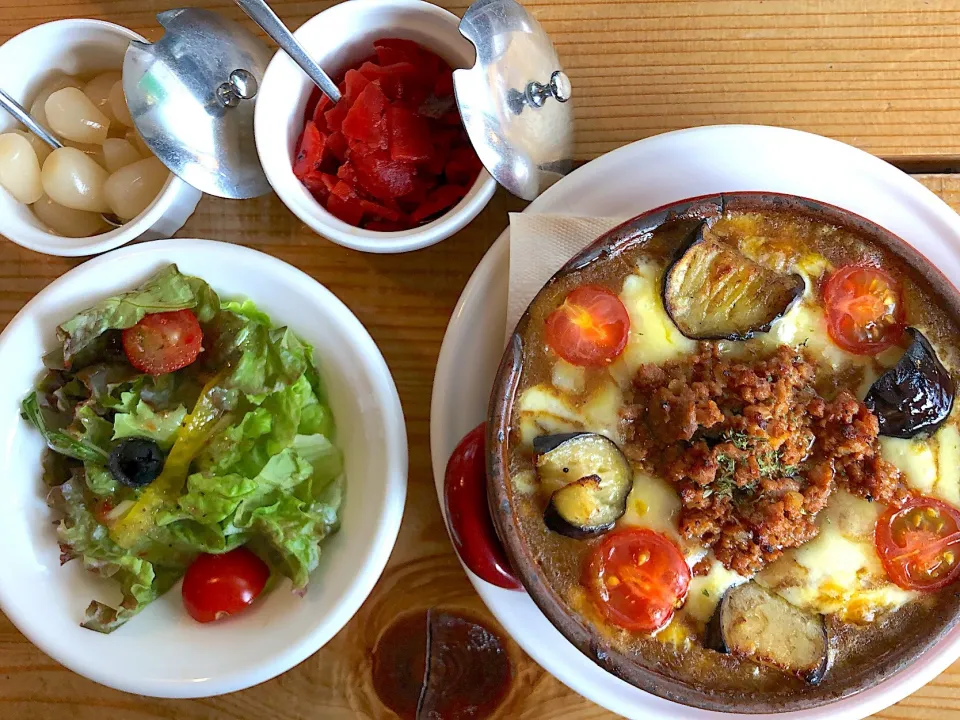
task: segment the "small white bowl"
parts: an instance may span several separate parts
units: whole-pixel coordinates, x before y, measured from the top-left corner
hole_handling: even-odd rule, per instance
[[[60,277],[32,299],[0,334],[0,364],[5,370],[0,390],[0,476],[3,480],[3,501],[0,505],[0,546],[5,550],[0,583],[0,609],[35,645],[69,669],[110,687],[138,694],[165,697],[202,697],[240,690],[280,674],[314,654],[350,620],[370,593],[386,564],[397,537],[406,495],[407,441],[401,406],[389,369],[371,337],[346,306],[312,278],[280,260],[241,246],[202,240],[175,240],[133,245],[89,261]],[[41,461],[44,444],[38,433],[19,416],[19,404],[42,373],[41,355],[56,345],[56,325],[106,296],[132,288],[171,261],[183,272],[201,277],[225,297],[248,296],[279,325],[287,324],[314,347],[337,426],[337,443],[343,451],[346,480],[341,529],[322,543],[320,562],[303,597],[295,595],[286,579],[241,615],[215,623],[198,624],[184,612],[179,584],[113,633],[105,636],[79,626],[91,597],[114,604],[120,595],[114,583],[86,571],[78,559],[61,567],[52,513],[45,505]]]
[[[486,170],[482,170],[470,191],[456,206],[439,218],[423,226],[399,232],[377,232],[354,227],[336,218],[318,203],[294,175],[292,170],[296,142],[303,128],[305,110],[314,85],[286,53],[279,51],[268,66],[258,93],[254,124],[257,148],[265,174],[276,193],[291,211],[316,232],[343,246],[371,253],[400,253],[427,247],[448,238],[473,220],[490,200],[497,184]],[[307,21],[294,34],[331,77],[338,77],[374,53],[373,40],[383,37],[413,40],[441,56],[455,69],[473,66],[475,49],[458,31],[459,18],[442,8],[421,0],[352,0],[332,7]]]
[[[4,70],[0,85],[13,98],[29,109],[33,97],[50,77],[58,73],[74,75],[121,69],[125,51],[130,41],[145,39],[128,29],[108,22],[89,19],[64,19],[36,26],[12,38],[0,46],[0,65]],[[65,256],[85,256],[107,251],[137,239],[155,239],[170,236],[180,229],[194,211],[203,194],[172,174],[154,201],[138,217],[111,231],[87,238],[67,238],[51,232],[38,220],[29,207],[17,201],[0,186],[0,234],[21,246],[46,254]],[[19,127],[19,123],[0,109],[0,134]]]

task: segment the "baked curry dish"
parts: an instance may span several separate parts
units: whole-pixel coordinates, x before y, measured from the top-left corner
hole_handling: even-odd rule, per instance
[[[838,208],[787,196],[744,193],[691,201],[639,217],[598,240],[546,284],[520,322],[505,354],[492,398],[488,473],[492,514],[505,547],[526,588],[551,621],[580,649],[601,665],[646,690],[697,707],[740,712],[765,712],[817,706],[863,689],[905,666],[953,626],[960,596],[960,422],[953,405],[959,363],[957,293],[925,259],[887,231]]]

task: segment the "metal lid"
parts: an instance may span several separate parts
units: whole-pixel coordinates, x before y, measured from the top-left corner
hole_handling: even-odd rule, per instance
[[[255,97],[271,54],[265,44],[243,27],[214,12],[196,8],[168,10],[156,16],[167,33],[155,44],[132,41],[126,52],[123,69],[123,87],[129,109],[137,130],[153,153],[174,173],[191,185],[209,194],[236,199],[260,196],[271,190],[257,155],[253,124]]]
[[[560,64],[552,43],[538,22],[515,0],[478,0],[469,7],[460,24],[460,33],[476,46],[477,56],[474,68],[456,70],[453,75],[457,101],[467,132],[483,164],[495,179],[510,192],[526,200],[532,200],[573,168],[573,112],[570,83]]]

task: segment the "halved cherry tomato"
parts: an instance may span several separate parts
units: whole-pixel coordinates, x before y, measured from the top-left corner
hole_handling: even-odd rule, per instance
[[[444,482],[444,503],[454,545],[459,557],[470,570],[484,580],[505,589],[520,589],[520,584],[514,576],[504,550],[497,535],[491,519],[487,499],[486,480],[485,424],[481,423],[463,438],[453,452],[446,467]]]
[[[600,366],[613,361],[622,353],[627,343],[630,325],[629,316],[620,298],[608,289],[593,285],[585,285],[575,289],[567,295],[563,303],[546,318],[546,342],[563,359],[577,366]]]
[[[648,529],[632,529],[608,534],[595,549],[585,567],[581,581],[590,591],[594,601],[610,622],[629,631],[651,633],[665,626],[685,599],[691,578],[690,570],[679,548],[668,537]]]
[[[960,512],[942,501],[927,497],[914,497],[899,508],[891,508],[876,522],[875,541],[879,555],[890,579],[899,586],[907,590],[936,591],[955,581],[960,575]]]
[[[876,354],[895,344],[900,338],[904,330],[904,310],[899,284],[890,274],[880,268],[855,265],[850,265],[837,270],[828,278],[823,291],[829,335],[838,346],[852,353],[864,355]]]
[[[189,308],[177,311],[148,314],[139,323],[122,331],[122,343],[129,362],[139,371],[152,375],[159,375],[176,371],[193,363],[201,351],[203,336],[202,330],[194,313]]]
[[[245,547],[240,547],[220,555],[202,554],[192,563],[185,574],[182,586],[182,595],[185,608],[194,619],[202,623],[210,622],[240,612],[253,603],[262,591],[270,575],[269,569],[265,562]]]

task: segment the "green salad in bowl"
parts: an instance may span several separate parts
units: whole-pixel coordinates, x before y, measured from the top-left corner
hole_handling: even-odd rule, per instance
[[[118,581],[124,597],[118,608],[91,601],[82,626],[106,633],[118,628],[182,578],[184,606],[201,623],[235,613],[252,603],[273,577],[288,576],[297,590],[305,590],[312,570],[318,565],[322,540],[338,528],[343,486],[341,454],[334,442],[334,422],[310,345],[286,327],[278,327],[250,301],[220,298],[202,279],[182,274],[171,264],[134,290],[99,302],[58,327],[59,347],[44,358],[46,373],[22,403],[22,414],[45,438],[44,479],[49,488],[48,502],[61,516],[57,530],[62,562],[78,559],[89,571]]]

